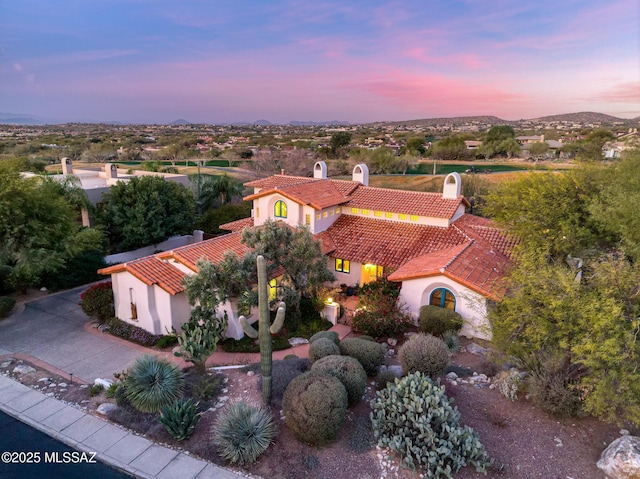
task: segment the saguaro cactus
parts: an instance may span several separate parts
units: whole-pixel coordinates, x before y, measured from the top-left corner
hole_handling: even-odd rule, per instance
[[[284,320],[286,307],[284,302],[280,302],[274,323],[270,325],[270,317],[268,291],[268,284],[266,270],[266,263],[264,257],[260,255],[257,259],[258,283],[259,311],[258,330],[251,326],[243,315],[239,319],[240,323],[245,333],[252,338],[259,338],[261,358],[262,385],[263,401],[265,405],[269,405],[271,398],[272,370],[272,339],[271,335],[279,332],[282,327]]]

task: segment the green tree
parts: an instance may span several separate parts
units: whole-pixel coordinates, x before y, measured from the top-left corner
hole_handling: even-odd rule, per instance
[[[189,233],[194,228],[195,200],[190,190],[182,185],[174,182],[166,181],[162,177],[146,176],[140,178],[135,176],[128,182],[117,182],[104,197],[103,203],[98,212],[99,221],[105,228],[112,251],[124,251],[150,245],[155,245],[174,235]]]
[[[425,137],[414,137],[407,139],[406,144],[406,149],[409,154],[421,156],[426,153]]]
[[[333,274],[327,268],[327,258],[322,253],[319,242],[315,240],[309,230],[303,227],[293,228],[279,222],[269,220],[258,228],[244,230],[242,236],[242,242],[254,250],[255,255],[263,255],[267,263],[269,273],[278,270],[283,270],[283,283],[289,285],[295,290],[309,298],[327,282],[334,279]]]
[[[244,187],[242,182],[224,173],[223,175],[215,176],[207,176],[202,183],[200,191],[199,205],[204,209],[231,202],[235,198],[239,197],[243,194]]]
[[[0,241],[0,265],[9,265],[12,269],[8,279],[14,287],[23,289],[29,286],[36,286],[45,275],[55,274],[68,262],[82,254],[101,248],[102,236],[98,230],[82,227],[77,220],[78,214],[72,199],[65,197],[63,187],[51,181],[43,181],[39,178],[24,179],[17,172],[0,170]]]
[[[226,253],[218,265],[204,259],[197,262],[198,274],[187,276],[183,281],[188,302],[193,308],[189,321],[182,325],[182,333],[177,337],[181,350],[175,354],[194,364],[199,371],[204,373],[206,360],[216,350],[218,342],[223,339],[228,323],[226,312],[221,318],[218,314],[218,306],[233,296],[237,296],[246,286],[246,277],[243,273],[243,265],[239,258],[234,253]]]
[[[198,218],[197,223],[197,228],[207,233],[216,234],[224,232],[218,227],[222,224],[250,217],[251,213],[251,202],[242,202],[240,203],[227,203],[222,205],[217,208],[213,208],[205,211],[203,215]]]
[[[489,131],[486,136],[486,142],[494,142],[498,143],[502,141],[506,140],[510,138],[515,138],[515,131],[511,126],[507,125],[498,125],[491,127]]]
[[[529,154],[536,159],[540,159],[546,156],[550,149],[549,145],[545,142],[537,142],[532,144],[529,148]]]
[[[580,393],[585,411],[607,420],[639,422],[640,418],[640,350],[636,337],[640,329],[639,302],[640,269],[617,255],[606,255],[586,264],[582,274],[575,266],[559,261],[548,262],[537,254],[526,254],[519,257],[517,267],[510,273],[508,294],[490,313],[495,345],[504,352],[521,360],[530,371],[540,371],[546,368],[543,358],[555,358],[559,364],[563,382],[576,393]]]
[[[465,141],[463,137],[458,135],[453,135],[438,141],[433,145],[431,155],[434,159],[449,160],[456,160],[463,159],[469,156],[469,153],[466,147]]]
[[[336,156],[340,150],[344,149],[350,144],[351,140],[351,133],[344,131],[340,131],[332,134],[330,142],[330,148],[333,155]]]
[[[519,239],[523,248],[535,250],[538,254],[561,258],[568,254],[578,255],[586,248],[593,247],[601,236],[588,210],[591,199],[596,194],[597,188],[596,182],[599,174],[595,169],[584,169],[561,174],[545,173],[529,173],[521,175],[515,180],[502,183],[489,193],[483,212],[504,226]]]
[[[619,241],[624,252],[636,261],[640,260],[640,217],[638,213],[640,206],[640,150],[630,151],[626,157],[606,170],[606,177],[600,183],[600,190],[598,195],[594,197],[589,207],[589,211],[602,230],[609,233],[609,238],[614,241]]]

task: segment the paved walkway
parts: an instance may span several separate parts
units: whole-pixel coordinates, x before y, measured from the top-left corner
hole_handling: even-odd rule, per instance
[[[96,457],[102,462],[144,479],[156,478],[163,479],[238,479],[244,476],[175,450],[158,445],[142,437],[28,387],[0,374],[0,410],[80,451],[96,453]],[[15,314],[0,322],[0,356],[11,355],[33,361],[40,366],[62,375],[72,373],[75,378],[92,384],[96,377],[112,379],[114,373],[124,370],[142,353],[159,354],[182,365],[180,358],[136,345],[86,327],[89,320],[77,305],[85,286],[29,302]],[[260,354],[230,353],[220,351],[213,354],[207,362],[208,366],[247,364],[260,361]],[[280,359],[289,354],[308,358],[308,344],[286,350],[273,352],[273,359]],[[341,339],[350,333],[349,326],[337,325],[331,329],[337,331]]]
[[[144,479],[156,478],[161,479],[238,479],[244,476],[190,456],[184,453],[158,445],[144,438],[43,394],[0,374],[0,410],[64,443],[82,452],[95,453],[98,460],[111,466]]]

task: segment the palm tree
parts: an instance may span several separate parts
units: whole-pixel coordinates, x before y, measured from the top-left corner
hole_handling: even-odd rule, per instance
[[[241,196],[244,188],[242,182],[226,174],[219,176],[208,176],[202,183],[200,190],[199,204],[203,207],[212,207],[231,202],[234,197]]]

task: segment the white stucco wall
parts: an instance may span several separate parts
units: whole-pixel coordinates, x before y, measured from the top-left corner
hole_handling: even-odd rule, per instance
[[[456,300],[455,310],[466,320],[460,334],[465,336],[491,340],[491,329],[487,319],[486,299],[481,295],[440,274],[440,276],[414,279],[402,282],[402,286],[399,300],[407,306],[411,314],[417,318],[421,306],[429,304],[429,299],[433,291],[438,288],[446,288],[454,294]]]
[[[341,215],[342,208],[338,206],[333,206],[319,211],[305,205],[304,213],[310,214],[312,219],[312,224],[311,231],[314,235],[320,233],[328,229]],[[304,215],[303,215],[301,224],[304,224]]]

